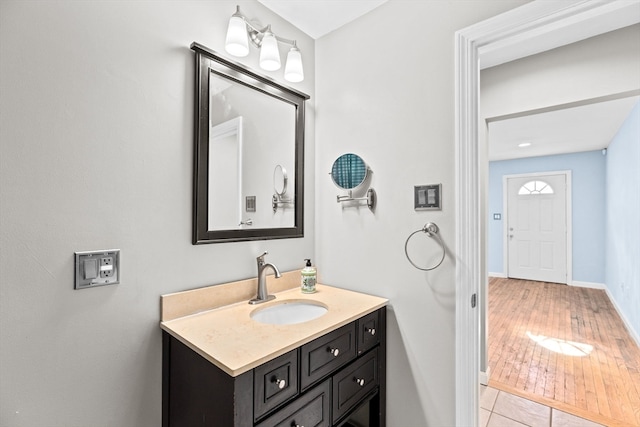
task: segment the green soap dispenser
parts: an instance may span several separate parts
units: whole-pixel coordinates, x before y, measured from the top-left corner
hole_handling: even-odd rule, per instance
[[[317,271],[315,267],[313,267],[310,259],[305,259],[307,265],[301,271],[301,293],[315,293],[316,289]]]

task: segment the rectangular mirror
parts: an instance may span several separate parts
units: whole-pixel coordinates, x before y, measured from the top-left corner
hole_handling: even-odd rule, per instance
[[[190,47],[195,53],[196,70],[195,93],[195,147],[193,244],[303,237],[305,101],[309,96],[258,74],[235,62],[223,58],[213,51],[194,42]]]

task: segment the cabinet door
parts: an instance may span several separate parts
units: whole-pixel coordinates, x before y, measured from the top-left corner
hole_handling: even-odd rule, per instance
[[[359,404],[367,395],[375,389],[379,382],[378,375],[378,366],[377,349],[370,352],[342,370],[333,377],[333,393],[332,397],[333,403],[333,421],[336,422],[353,408]]]
[[[325,335],[301,347],[301,377],[300,382],[303,390],[310,386],[332,372],[339,367],[347,363],[356,357],[356,334],[355,321],[347,325]]]
[[[298,366],[297,349],[289,352],[254,369],[254,408],[255,420],[296,395],[298,391]]]
[[[380,311],[377,310],[357,320],[358,345],[357,348],[358,355],[363,353],[372,348],[379,343],[380,331],[380,324],[379,315]]]
[[[330,410],[331,406],[330,391],[331,380],[328,380],[309,391],[258,425],[257,427],[290,427],[294,426],[315,427],[330,427],[331,423]]]

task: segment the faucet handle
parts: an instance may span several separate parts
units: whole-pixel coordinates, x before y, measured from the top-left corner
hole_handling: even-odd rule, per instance
[[[264,256],[268,254],[268,253],[266,250],[263,254],[257,257],[257,262],[260,263],[264,263]]]

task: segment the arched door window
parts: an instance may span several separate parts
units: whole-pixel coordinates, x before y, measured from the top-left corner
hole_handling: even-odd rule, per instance
[[[547,183],[543,181],[538,180],[534,180],[526,183],[518,190],[518,195],[530,195],[549,194],[553,194],[554,192],[553,188]]]

